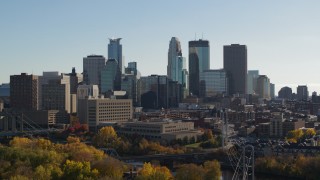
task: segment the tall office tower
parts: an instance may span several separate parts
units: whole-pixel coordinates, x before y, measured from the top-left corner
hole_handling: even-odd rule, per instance
[[[49,84],[47,83],[51,80],[57,80],[61,79],[61,76],[60,76],[58,71],[53,71],[49,72],[43,72],[42,76],[38,76],[38,105],[40,110],[42,110],[42,103],[43,99],[42,97],[43,93],[42,92],[42,88],[44,84]]]
[[[59,79],[54,79],[48,80],[48,82],[47,83],[42,85],[42,110],[56,110],[65,111],[68,113],[72,112],[71,111],[71,104],[70,99],[71,101],[70,94],[70,77],[65,75],[61,75],[60,77],[59,75]]]
[[[255,94],[257,89],[257,80],[259,76],[259,71],[257,70],[248,70],[247,77],[247,94]]]
[[[259,96],[259,98],[268,99],[270,99],[270,82],[269,78],[265,75],[259,75],[258,79],[257,80],[257,93]]]
[[[317,99],[318,100],[317,92],[315,91],[313,92],[312,93],[311,99],[312,103],[318,103]]]
[[[137,70],[138,72],[137,67],[137,62],[130,62],[129,61],[128,66],[129,67],[125,68],[125,74],[132,74],[137,75],[138,74]]]
[[[279,90],[278,94],[278,98],[288,99],[292,99],[292,89],[289,87],[283,87]]]
[[[168,84],[169,80],[168,80],[167,76],[166,76],[153,75],[145,77],[141,77],[138,84],[138,101],[141,105],[143,107],[147,109],[149,109],[168,108]]]
[[[108,60],[105,67],[101,72],[101,93],[105,93],[108,91],[122,90],[121,89],[121,73],[119,68],[118,63],[115,59],[108,59]]]
[[[98,85],[79,85],[77,89],[77,106],[76,104],[77,110],[77,116],[79,119],[80,123],[87,123],[87,119],[85,117],[87,116],[86,111],[83,110],[87,108],[86,99],[91,97],[94,98],[98,98],[99,94],[99,90]]]
[[[21,73],[21,75],[11,75],[10,78],[10,98],[11,108],[17,110],[38,110],[38,76],[33,75],[29,75],[25,73]]]
[[[270,84],[270,98],[273,99],[275,98],[275,84],[271,83]]]
[[[247,80],[247,49],[246,45],[233,44],[224,46],[224,68],[226,71],[228,75],[229,79],[229,93],[230,95],[235,94],[246,94],[247,92],[247,84],[246,86]]]
[[[307,101],[309,99],[309,95],[308,88],[306,85],[301,86],[300,84],[297,88],[297,98],[298,100],[302,100]]]
[[[200,96],[203,97],[210,97],[214,96],[218,94],[228,94],[228,79],[225,70],[221,69],[219,70],[205,70],[204,72],[200,73]]]
[[[210,68],[210,56],[209,41],[200,39],[197,41],[189,41],[189,90],[190,94],[199,96],[200,78],[200,73],[204,71],[205,70],[209,70]]]
[[[70,93],[73,94],[77,94],[77,88],[80,82],[81,83],[83,80],[83,75],[80,73],[76,73],[76,70],[74,66],[72,69],[72,72],[67,74],[64,74],[70,77]]]
[[[182,56],[182,53],[180,41],[176,37],[172,37],[169,45],[168,56],[167,74],[168,78],[174,81],[178,81],[178,74],[180,73],[178,67],[177,57]]]
[[[118,65],[120,69],[121,73],[124,73],[124,64],[122,54],[122,45],[120,44],[120,40],[123,38],[110,38],[109,41],[110,41],[108,45],[108,59],[115,59],[118,63]]]
[[[101,87],[100,88],[101,77],[101,72],[102,70],[105,66],[106,61],[105,57],[104,57],[100,55],[91,55],[84,58],[83,59],[83,75],[84,83],[88,85],[98,85],[100,89]]]
[[[128,97],[128,99],[132,99],[133,105],[137,106],[138,104],[138,100],[137,91],[138,93],[137,87],[137,83],[140,78],[141,74],[140,73],[137,69],[137,63],[135,62],[129,62],[127,68],[125,68],[125,75],[121,82],[121,90],[126,91],[126,93]]]

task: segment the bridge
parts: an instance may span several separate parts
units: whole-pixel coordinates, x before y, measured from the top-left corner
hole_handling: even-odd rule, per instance
[[[9,137],[20,136],[24,136],[31,137],[34,135],[42,135],[49,136],[50,133],[58,131],[59,130],[55,129],[44,128],[40,126],[35,122],[22,113],[13,112],[7,111],[2,111],[4,112],[0,112],[0,130],[1,128],[0,134],[0,138]]]

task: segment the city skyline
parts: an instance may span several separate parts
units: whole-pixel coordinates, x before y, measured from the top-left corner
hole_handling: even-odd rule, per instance
[[[267,75],[272,83],[276,84],[276,93],[284,86],[290,86],[295,93],[297,85],[307,85],[311,94],[314,90],[320,92],[320,86],[316,78],[320,75],[317,71],[316,64],[320,56],[317,45],[320,40],[319,32],[320,28],[315,22],[319,17],[319,2],[315,1],[301,2],[294,1],[252,2],[232,2],[206,1],[201,4],[197,4],[189,2],[154,2],[142,1],[144,6],[128,1],[110,3],[102,2],[89,3],[84,1],[47,3],[37,1],[19,2],[12,1],[8,2],[1,2],[0,11],[2,27],[0,31],[1,62],[6,62],[1,67],[0,83],[8,83],[10,76],[24,72],[30,74],[41,75],[43,71],[57,71],[65,73],[70,72],[72,67],[76,67],[77,72],[82,72],[82,58],[92,54],[102,55],[108,57],[107,51],[108,39],[113,37],[122,38],[123,54],[127,62],[136,61],[143,76],[154,74],[166,75],[168,45],[171,37],[177,37],[181,42],[181,47],[185,57],[188,52],[188,41],[202,38],[210,41],[210,61],[211,69],[219,69],[223,67],[223,46],[231,44],[245,44],[248,49],[248,70],[259,70],[260,74]],[[85,12],[93,9],[94,13]],[[199,13],[193,15],[192,10]]]

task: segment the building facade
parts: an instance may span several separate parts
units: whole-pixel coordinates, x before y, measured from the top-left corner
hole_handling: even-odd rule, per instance
[[[223,94],[227,95],[228,93],[228,80],[226,72],[222,69],[218,70],[205,70],[204,72],[200,73],[200,96],[203,97],[210,97],[214,96],[218,94]]]
[[[38,110],[38,76],[33,75],[29,75],[25,73],[21,73],[21,75],[11,75],[10,78],[10,104],[12,109],[19,110]]]
[[[101,74],[101,93],[105,93],[108,91],[114,91],[121,90],[121,74],[118,63],[116,60],[117,59],[108,59],[108,60],[106,63],[106,64],[105,68],[102,69]]]
[[[56,79],[49,80],[47,84],[43,84],[42,87],[42,106],[41,110],[55,110],[66,111],[67,113],[71,113],[71,106],[70,85],[70,77],[65,75],[60,75],[60,79],[56,80]]]
[[[269,78],[265,75],[259,75],[258,79],[257,80],[257,93],[259,96],[259,98],[268,99],[270,99],[270,82]]]
[[[109,39],[108,50],[108,59],[115,59],[117,61],[119,68],[122,74],[123,72],[124,74],[124,64],[122,52],[122,45],[120,44],[120,40],[123,38],[111,38]]]
[[[247,79],[247,94],[255,94],[257,90],[257,80],[259,76],[259,71],[257,70],[248,70]]]
[[[105,66],[106,58],[100,55],[91,55],[84,58],[83,59],[83,75],[84,83],[88,85],[98,85],[100,89],[101,87],[100,88],[101,77],[101,71]]]
[[[200,94],[199,88],[200,86],[200,73],[204,71],[205,70],[209,70],[210,68],[210,54],[209,41],[200,39],[201,40],[195,41],[189,41],[189,93],[193,95],[199,96]]]
[[[81,119],[86,119],[90,129],[91,130],[97,131],[97,127],[102,125],[105,123],[122,123],[126,122],[131,119],[132,119],[133,112],[132,101],[131,99],[119,99],[99,98],[87,98],[86,101],[86,105],[87,105],[83,111],[86,111],[86,117],[81,117]]]
[[[229,93],[230,95],[235,94],[246,94],[247,92],[247,49],[246,45],[232,44],[230,45],[224,46],[223,60],[224,68],[226,71],[228,75],[229,81]]]
[[[292,99],[292,89],[289,87],[283,87],[279,90],[278,94],[278,98],[288,99]]]
[[[307,101],[309,99],[309,95],[308,88],[306,85],[299,85],[297,88],[297,99],[300,100]]]

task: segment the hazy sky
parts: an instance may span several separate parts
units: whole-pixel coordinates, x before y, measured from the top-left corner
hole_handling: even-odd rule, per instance
[[[41,75],[43,71],[71,72],[72,67],[76,67],[77,72],[82,72],[82,58],[88,55],[95,54],[107,56],[108,37],[121,37],[126,62],[133,61],[138,62],[138,68],[143,76],[154,74],[166,74],[167,54],[170,40],[172,36],[178,37],[182,44],[183,56],[188,57],[188,41],[200,38],[210,40],[211,69],[223,68],[223,45],[235,43],[248,45],[248,69],[258,69],[261,74],[266,74],[276,86],[277,90],[284,85],[308,84],[310,91],[320,91],[319,79],[320,75],[320,0],[270,0],[266,1],[246,0],[232,0],[228,1],[220,0],[197,1],[181,0],[166,0],[156,1],[146,0],[108,1],[104,0],[98,1],[78,0],[32,1],[34,0],[22,1],[0,1],[0,83],[9,82],[10,75],[25,72]]]

